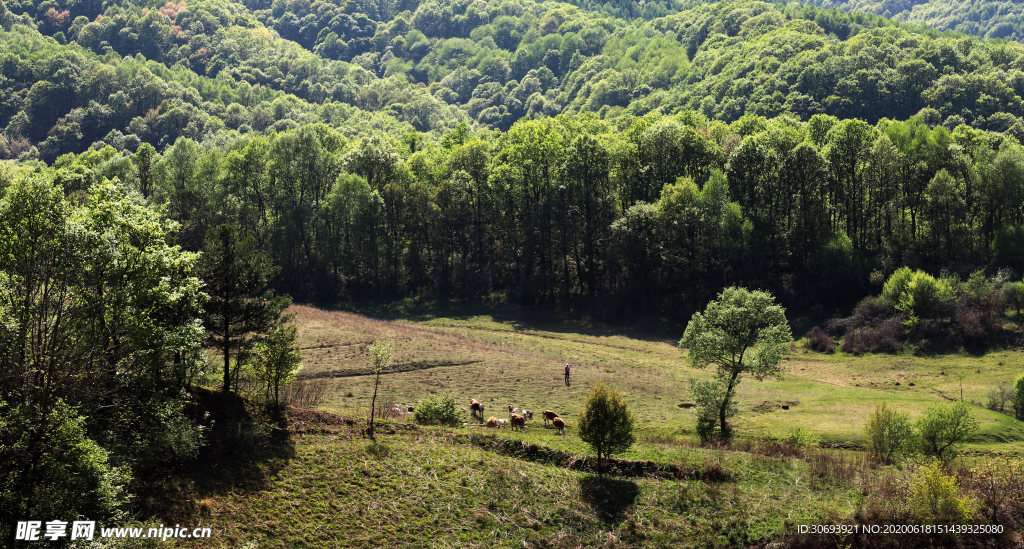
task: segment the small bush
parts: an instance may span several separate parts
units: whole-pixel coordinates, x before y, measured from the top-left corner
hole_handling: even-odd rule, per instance
[[[916,440],[916,434],[910,421],[909,414],[899,412],[882,402],[870,416],[865,430],[868,454],[871,458],[886,464],[893,464],[912,453]]]
[[[1006,308],[1015,310],[1019,316],[1023,307],[1024,309],[1024,282],[1014,282],[1008,281],[1003,284],[1000,290],[1002,301]]]
[[[413,418],[417,423],[425,425],[435,425],[456,426],[462,422],[462,418],[461,411],[455,396],[450,394],[443,395],[431,395],[419,403],[413,414]]]
[[[971,499],[967,497],[961,498],[957,497],[958,489],[958,484],[955,477],[946,474],[944,469],[940,463],[934,462],[929,465],[922,466],[917,477],[911,481],[912,497],[911,504],[917,519],[925,523],[960,524],[971,524],[973,517]]]
[[[220,430],[221,444],[230,453],[242,453],[268,446],[271,442],[276,427],[259,421],[253,421],[247,418],[243,418],[236,421],[224,422],[223,424],[217,423]]]
[[[899,351],[902,347],[902,341],[904,334],[904,325],[898,318],[889,318],[876,328],[869,327],[854,329],[848,331],[840,348],[843,352],[851,354],[860,354],[866,352],[887,352],[891,353]]]
[[[1024,461],[1014,457],[995,457],[980,460],[963,475],[963,486],[979,497],[983,509],[992,523],[1002,523],[1018,521],[1024,521]]]
[[[914,339],[917,343],[919,348],[926,353],[931,353],[945,351],[950,349],[959,345],[959,339],[955,331],[953,330],[942,321],[933,319],[923,319],[918,323],[914,332]]]
[[[988,400],[986,406],[988,409],[1002,413],[1012,412],[1014,395],[1012,387],[1002,382],[998,386],[987,394]]]
[[[917,422],[917,427],[920,434],[921,451],[927,456],[936,458],[944,463],[948,463],[956,456],[959,447],[971,437],[979,429],[979,421],[973,417],[969,405],[964,402],[957,402],[950,405],[933,406],[926,409]]]
[[[299,407],[317,408],[326,400],[328,393],[329,386],[327,380],[322,378],[318,378],[313,380],[303,381],[298,381],[281,389],[281,401],[286,404]]]
[[[719,430],[719,410],[727,392],[725,384],[719,379],[698,381],[691,380],[691,386],[689,390],[695,401],[696,431],[701,442],[705,444],[719,440],[722,436]],[[733,399],[726,410],[726,418],[733,417],[739,409]]]
[[[806,455],[805,460],[808,466],[813,485],[822,486],[844,486],[854,479],[862,464],[857,459],[840,452],[826,451],[816,451]]]
[[[820,437],[816,435],[809,429],[803,426],[798,426],[797,428],[793,429],[787,437],[786,442],[794,448],[805,449],[816,447],[820,441]]]
[[[852,315],[849,320],[855,327],[880,324],[883,321],[896,315],[896,311],[892,304],[886,300],[878,297],[868,296],[860,301],[854,310]]]
[[[807,341],[806,346],[814,351],[832,354],[835,349],[835,340],[827,334],[819,327],[815,326],[806,335]]]
[[[911,488],[911,476],[905,472],[890,470],[884,470],[881,475],[864,483],[863,490],[866,496],[859,514],[863,524],[909,524],[915,518],[910,502],[912,493]]]

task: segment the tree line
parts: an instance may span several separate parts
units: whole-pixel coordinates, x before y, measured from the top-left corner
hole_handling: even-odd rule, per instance
[[[62,156],[48,171],[67,193],[85,192],[104,178],[115,178],[179,223],[177,241],[188,250],[204,250],[209,229],[231,223],[281,268],[274,287],[298,298],[327,301],[388,296],[478,297],[496,293],[527,303],[599,303],[611,317],[637,311],[692,311],[727,285],[740,284],[772,290],[788,302],[818,307],[825,315],[872,292],[901,266],[969,275],[972,271],[1024,270],[1024,171],[1024,149],[1012,135],[957,126],[951,133],[927,110],[905,121],[881,120],[875,125],[856,119],[745,116],[729,125],[694,112],[622,118],[614,125],[591,114],[519,121],[508,131],[471,131],[465,123],[436,141],[416,132],[351,139],[323,124],[314,124],[268,136],[252,134],[213,146],[181,138],[160,153],[146,143],[128,157],[110,147]]]

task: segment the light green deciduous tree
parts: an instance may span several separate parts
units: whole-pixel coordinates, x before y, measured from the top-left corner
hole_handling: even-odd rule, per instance
[[[719,381],[725,385],[721,400],[717,402],[719,426],[719,436],[723,440],[731,439],[732,431],[726,420],[735,395],[735,390],[743,375],[750,375],[759,380],[769,377],[781,377],[783,370],[781,366],[782,344],[792,339],[783,308],[776,304],[769,292],[751,291],[744,288],[731,287],[723,290],[716,300],[710,302],[703,313],[695,313],[679,343],[680,349],[689,349],[689,358],[694,367],[700,369],[715,366]]]
[[[882,403],[870,414],[868,423],[865,428],[865,434],[867,438],[867,447],[869,455],[882,463],[891,464],[896,462],[901,458],[914,451],[913,447],[916,440],[916,434],[908,414],[900,412],[893,408],[888,407],[886,403]]]
[[[272,329],[257,348],[255,367],[260,381],[264,384],[268,397],[272,394],[275,407],[279,406],[279,389],[294,380],[301,367],[302,358],[296,343],[297,327],[280,325]]]
[[[940,405],[927,408],[917,422],[917,427],[920,433],[922,451],[925,455],[936,458],[945,463],[950,462],[957,454],[958,448],[979,429],[979,421],[973,417],[969,404],[960,401],[949,405]]]
[[[380,376],[390,365],[394,357],[394,349],[393,344],[389,341],[379,340],[372,343],[368,349],[370,356],[369,361],[374,377],[374,390],[371,401],[369,424],[367,432],[372,440],[374,437],[374,419],[376,410],[375,405],[378,391]]]

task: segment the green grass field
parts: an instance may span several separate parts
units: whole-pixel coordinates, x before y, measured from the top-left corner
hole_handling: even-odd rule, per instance
[[[662,441],[693,440],[693,412],[677,406],[689,400],[689,380],[709,377],[713,372],[692,369],[673,339],[618,336],[612,330],[534,321],[527,325],[514,319],[498,320],[493,315],[443,316],[413,320],[377,321],[349,313],[295,306],[304,364],[300,379],[329,379],[331,395],[323,409],[356,415],[368,411],[373,381],[366,374],[367,346],[378,338],[392,338],[396,349],[395,372],[382,377],[383,399],[412,406],[429,394],[450,392],[467,405],[471,397],[487,405],[487,415],[506,418],[508,404],[533,410],[555,409],[571,428],[588,388],[601,381],[622,391],[639,418],[640,436]],[[980,356],[964,355],[924,357],[905,355],[846,356],[814,353],[795,343],[784,360],[787,370],[782,380],[744,380],[738,389],[741,406],[736,421],[739,437],[783,437],[800,425],[812,431],[827,445],[856,448],[863,444],[862,430],[870,410],[884,401],[916,417],[927,406],[962,398],[958,373],[964,373],[963,400],[984,403],[998,383],[1009,383],[1024,370],[1024,355],[1017,351],[1002,351]],[[983,426],[971,449],[1024,452],[1024,423],[978,406],[975,411]],[[572,387],[564,386],[562,368],[567,361],[572,364]],[[792,404],[788,411],[765,403]]]
[[[796,532],[796,525],[820,523],[856,510],[857,490],[819,487],[808,481],[808,466],[798,459],[688,448],[686,458],[698,467],[720,467],[730,476],[726,481],[675,480],[635,477],[599,477],[593,475],[498,454],[472,444],[456,443],[448,430],[427,428],[384,430],[375,443],[363,438],[358,427],[326,419],[327,423],[294,424],[293,446],[289,452],[265,455],[255,464],[219,474],[210,471],[197,477],[189,493],[198,501],[200,521],[218,534],[193,546],[252,547],[604,547],[744,547],[773,536]]]
[[[574,324],[519,313],[410,315],[385,321],[348,313],[294,305],[304,364],[300,379],[327,383],[329,391],[321,412],[293,409],[287,443],[193,471],[166,487],[162,519],[213,527],[215,539],[183,544],[192,547],[567,547],[768,547],[846,547],[843,538],[795,538],[799,524],[834,524],[870,515],[872,503],[901,472],[868,464],[859,449],[868,412],[883,401],[916,416],[926,407],[960,398],[962,372],[964,400],[984,401],[989,390],[1023,371],[1020,352],[938,357],[821,355],[794,344],[785,358],[788,369],[783,379],[740,384],[739,444],[730,451],[697,447],[692,412],[677,405],[688,401],[689,380],[712,374],[691,369],[669,330],[618,330]],[[470,397],[486,403],[488,416],[507,417],[507,405],[556,410],[569,426],[566,437],[544,427],[538,413],[524,434],[469,425],[451,429],[413,426],[408,416],[385,419],[373,443],[361,433],[373,387],[367,372],[367,347],[380,337],[393,340],[397,354],[392,373],[382,376],[380,400],[414,406],[429,394],[451,393],[468,405]],[[586,469],[589,450],[572,429],[587,390],[600,381],[622,390],[639,421],[636,445],[617,458],[699,472],[678,478],[618,475],[601,478]],[[968,454],[1024,452],[1024,423],[977,406],[982,430],[967,447]],[[823,446],[837,447],[807,456],[773,450],[769,439],[782,438],[801,425],[821,437]],[[572,456],[571,465],[505,452],[499,448],[538,449],[542,455]],[[565,387],[561,373],[565,361],[573,364],[572,387]],[[1019,532],[1006,539],[1021,544]]]

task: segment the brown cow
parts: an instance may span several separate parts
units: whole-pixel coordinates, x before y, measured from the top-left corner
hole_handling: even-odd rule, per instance
[[[554,426],[561,434],[565,435],[565,425],[562,419],[556,416],[551,420]]]
[[[531,410],[524,410],[524,417],[527,419],[532,419],[533,415],[533,411]]]
[[[558,416],[556,413],[550,410],[545,410],[543,413],[544,422],[546,427],[548,421],[551,421]]]
[[[513,414],[510,420],[512,430],[514,430],[518,427],[520,431],[525,432],[525,417]]]
[[[484,405],[475,399],[471,399],[470,408],[471,415],[475,416],[478,415],[483,422]]]
[[[486,425],[489,428],[498,428],[498,420],[494,417],[492,416],[487,420]]]

